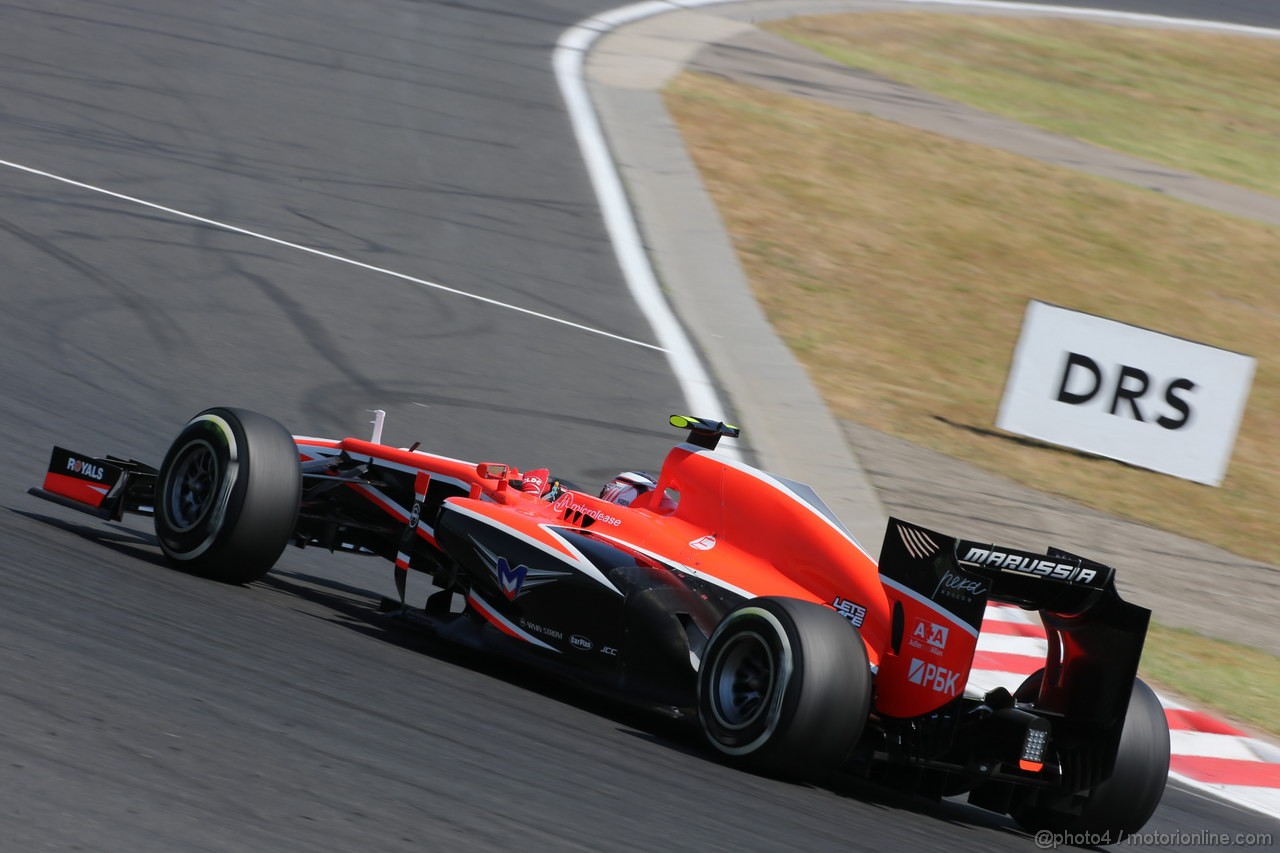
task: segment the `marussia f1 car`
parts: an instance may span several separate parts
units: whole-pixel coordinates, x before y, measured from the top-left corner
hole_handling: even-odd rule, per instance
[[[436,589],[414,613],[446,640],[513,656],[638,705],[697,720],[702,736],[726,760],[766,774],[815,778],[838,768],[929,796],[968,794],[971,803],[1010,815],[1029,830],[1107,833],[1113,841],[1142,827],[1159,804],[1169,768],[1169,733],[1161,705],[1136,673],[1151,612],[1119,598],[1112,568],[1053,548],[1042,554],[950,537],[891,518],[878,566],[811,489],[714,452],[719,440],[739,430],[708,419],[674,416],[670,424],[690,432],[667,456],[650,489],[633,488],[629,503],[611,501],[556,483],[529,485],[511,464],[470,462],[382,444],[380,419],[373,441],[292,436],[278,422],[250,411],[211,407],[185,425],[157,469],[139,462],[54,449],[41,497],[114,521],[129,513],[152,515],[160,547],[172,563],[232,583],[250,583],[270,570],[288,544],[383,557],[393,564],[402,607],[407,572],[426,573]],[[1045,665],[1012,693],[1002,687],[978,696],[965,690],[988,600],[1039,611],[1049,637]]]

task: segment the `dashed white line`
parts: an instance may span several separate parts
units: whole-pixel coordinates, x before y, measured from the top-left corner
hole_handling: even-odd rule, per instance
[[[162,212],[177,218],[199,223],[225,231],[238,234],[411,283],[429,289],[437,290],[575,329],[583,332],[608,338],[646,349],[667,352],[664,347],[610,332],[537,311],[357,260],[278,238],[256,231],[187,212],[7,160],[0,160],[1,166]]]

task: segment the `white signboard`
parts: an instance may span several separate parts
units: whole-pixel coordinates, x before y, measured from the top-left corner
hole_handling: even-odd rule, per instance
[[[1211,485],[1219,485],[1225,474],[1255,368],[1254,358],[1032,300],[1028,306],[996,425],[1002,429]]]

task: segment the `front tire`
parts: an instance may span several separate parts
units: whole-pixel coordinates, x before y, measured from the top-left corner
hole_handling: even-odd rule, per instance
[[[301,499],[301,473],[296,443],[286,429],[274,420],[250,411],[230,408],[210,408],[191,419],[172,444],[162,463],[157,480],[154,521],[157,536],[168,561],[196,573],[229,583],[243,584],[259,579],[275,564],[294,531]]]
[[[827,607],[798,599],[766,597],[751,600],[732,611],[719,623],[703,654],[698,679],[698,711],[702,730],[709,743],[728,760],[760,772],[787,777],[819,778],[840,765],[849,756],[862,731],[869,712],[872,682],[865,646],[858,632],[843,617]]]

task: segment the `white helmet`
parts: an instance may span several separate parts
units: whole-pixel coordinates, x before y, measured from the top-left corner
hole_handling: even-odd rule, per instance
[[[657,484],[654,478],[644,472],[623,472],[616,476],[604,486],[600,494],[601,499],[617,504],[628,506],[641,495],[653,490]]]

